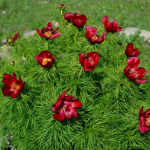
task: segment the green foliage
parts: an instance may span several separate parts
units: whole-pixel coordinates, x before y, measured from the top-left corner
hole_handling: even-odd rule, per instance
[[[85,150],[118,149],[148,149],[150,145],[148,141],[150,140],[149,133],[142,136],[138,130],[139,118],[139,110],[143,105],[145,110],[149,108],[150,92],[150,83],[149,76],[147,82],[140,85],[127,79],[124,73],[124,69],[127,65],[127,58],[124,53],[127,43],[132,42],[141,52],[140,56],[142,65],[149,73],[150,69],[150,60],[148,56],[143,55],[143,47],[138,33],[130,37],[130,39],[126,39],[125,35],[118,36],[118,33],[113,34],[111,33],[107,34],[105,41],[100,44],[91,45],[85,37],[85,28],[81,29],[74,27],[71,23],[67,23],[62,16],[57,18],[61,20],[60,28],[58,31],[62,34],[55,39],[46,41],[47,40],[41,38],[37,33],[33,36],[27,39],[21,38],[17,40],[10,50],[11,60],[15,62],[14,67],[5,59],[1,59],[0,74],[0,80],[2,81],[4,72],[11,75],[15,72],[18,78],[20,76],[25,83],[25,88],[17,98],[13,99],[3,96],[2,92],[0,92],[0,122],[1,126],[0,131],[0,138],[13,136],[10,143],[18,150],[34,150],[65,149],[69,150],[72,149],[77,150],[81,149]],[[78,118],[74,118],[61,122],[55,120],[52,115],[54,114],[51,109],[51,107],[57,100],[60,94],[69,88],[70,90],[67,94],[79,98],[82,104],[82,108],[77,108],[78,112]],[[92,72],[85,72],[79,61],[79,52],[85,53],[97,52],[101,55],[97,66]],[[41,67],[33,57],[44,50],[49,50],[56,58],[54,63],[51,68],[47,69]],[[100,21],[101,26],[97,28],[99,33],[103,34],[104,30]],[[8,141],[3,139],[1,149],[4,149]],[[93,20],[88,19],[87,25],[94,26]],[[0,81],[0,91],[2,91],[4,84]],[[41,24],[37,27],[40,29]]]

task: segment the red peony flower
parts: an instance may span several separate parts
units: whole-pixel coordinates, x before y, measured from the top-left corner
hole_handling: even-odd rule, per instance
[[[134,81],[138,83],[144,83],[148,80],[144,78],[146,76],[143,74],[148,73],[144,68],[140,67],[137,68],[137,67],[140,63],[140,59],[137,57],[132,57],[127,60],[128,65],[127,66],[124,70],[124,74],[126,75],[128,79]]]
[[[8,41],[4,44],[9,43],[10,45],[14,43],[15,43],[16,40],[20,38],[19,32],[18,34],[17,32],[14,36],[8,37],[6,41]]]
[[[104,16],[102,22],[103,20],[103,23],[107,32],[111,32],[114,33],[120,31],[122,31],[122,28],[118,26],[117,22],[115,20],[111,22],[108,22],[108,17],[106,16]]]
[[[19,93],[21,93],[24,88],[25,83],[22,83],[22,80],[19,76],[19,81],[18,81],[15,73],[13,73],[13,76],[12,76],[8,74],[4,74],[4,77],[2,81],[4,84],[4,88],[3,86],[2,92],[4,96],[11,96],[11,98],[15,98],[18,97]]]
[[[95,52],[90,52],[87,54],[80,53],[80,55],[79,60],[82,65],[84,70],[87,71],[91,71],[97,66],[99,58],[100,58],[99,53]]]
[[[138,128],[141,133],[143,134],[149,131],[150,125],[150,109],[147,109],[143,114],[143,110],[144,106],[142,106],[139,112],[139,124]]]
[[[82,107],[82,105],[78,97],[77,101],[73,96],[69,95],[70,96],[65,96],[65,95],[69,90],[69,89],[65,91],[59,96],[59,97],[56,103],[54,104],[56,105],[52,105],[52,110],[55,114],[53,116],[56,120],[60,121],[64,121],[66,117],[66,119],[71,119],[72,117],[77,118],[78,114],[77,109],[76,111],[75,107]]]
[[[84,15],[83,15],[75,13],[73,19],[72,20],[72,24],[75,26],[79,28],[84,27],[85,23],[86,25],[87,17]]]
[[[93,44],[98,43],[100,43],[104,41],[106,37],[105,38],[106,33],[105,31],[100,39],[100,35],[95,34],[97,33],[97,28],[92,28],[92,27],[88,25],[87,27],[86,25],[86,34],[85,35],[88,40]]]
[[[55,60],[55,56],[53,59],[53,56],[49,51],[45,50],[46,51],[42,51],[38,56],[36,55],[35,54],[35,58],[42,67],[47,68],[51,67]]]
[[[130,57],[139,56],[141,52],[138,52],[138,49],[133,49],[133,44],[131,43],[129,43],[126,48],[125,53],[126,55]]]
[[[66,14],[65,12],[64,19],[68,21],[72,21],[72,20],[74,16],[74,14],[70,13],[67,12]]]
[[[56,33],[55,32],[60,28],[56,28],[54,31],[53,28],[51,21],[50,23],[49,21],[47,27],[43,27],[41,31],[37,28],[36,29],[36,30],[39,35],[47,40],[49,39],[53,39],[60,35],[60,32]]]

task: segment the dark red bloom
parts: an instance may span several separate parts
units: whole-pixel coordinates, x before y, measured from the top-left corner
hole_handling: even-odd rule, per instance
[[[88,25],[87,27],[86,25],[86,34],[85,35],[88,40],[93,44],[98,43],[100,43],[104,41],[106,37],[105,38],[106,33],[105,31],[100,39],[100,35],[95,34],[97,33],[97,28],[92,28],[92,27]]]
[[[13,76],[9,75],[10,74],[5,74],[3,75],[4,77],[2,81],[4,84],[4,88],[3,86],[2,92],[4,96],[11,96],[11,98],[15,98],[18,97],[19,93],[21,93],[24,88],[25,83],[22,83],[22,78],[21,80],[20,76],[18,81],[15,73],[13,73]]]
[[[68,21],[72,21],[72,20],[74,16],[74,14],[70,13],[67,12],[66,14],[65,12],[64,19]]]
[[[111,22],[108,22],[108,17],[106,16],[104,16],[102,22],[103,20],[103,23],[107,32],[111,32],[114,33],[120,31],[122,31],[122,28],[118,26],[117,22],[115,20]]]
[[[83,15],[75,13],[73,19],[72,20],[72,24],[75,26],[79,28],[84,27],[85,23],[86,25],[87,17],[84,15]]]
[[[60,32],[56,33],[55,32],[60,28],[56,28],[54,31],[53,28],[51,21],[50,23],[49,21],[47,27],[43,27],[41,31],[37,28],[36,29],[36,30],[39,35],[47,40],[49,39],[53,39],[60,35]]]
[[[53,114],[53,116],[56,120],[60,121],[64,121],[66,117],[66,119],[71,119],[72,117],[77,118],[78,114],[77,109],[76,111],[75,107],[82,107],[82,105],[78,97],[77,101],[73,96],[69,95],[70,96],[65,96],[65,95],[69,90],[69,89],[65,91],[59,96],[60,97],[56,100],[58,101],[53,105],[52,106],[52,111],[56,114]]]
[[[51,67],[55,60],[55,56],[54,58],[53,56],[49,51],[45,50],[46,51],[42,51],[38,56],[36,55],[35,54],[35,58],[42,67],[47,68]]]
[[[4,44],[9,43],[10,45],[14,43],[15,43],[16,40],[20,38],[19,32],[18,34],[17,32],[14,36],[8,37],[6,41],[8,41]]]
[[[139,112],[139,126],[138,127],[139,131],[143,134],[149,131],[150,127],[150,109],[147,109],[144,113],[143,110],[144,106],[142,106]]]
[[[131,43],[129,43],[126,48],[125,53],[126,55],[130,57],[139,56],[141,52],[140,51],[139,53],[137,48],[135,49],[133,49],[133,44]]]
[[[87,54],[80,53],[80,55],[79,60],[82,65],[84,70],[87,71],[91,71],[97,66],[99,58],[100,58],[99,53],[95,52],[90,52]]]
[[[140,63],[140,59],[137,57],[132,57],[127,60],[128,65],[127,66],[124,70],[124,74],[126,75],[128,79],[134,81],[138,83],[144,83],[148,80],[144,78],[146,76],[143,74],[148,73],[144,68],[140,67],[137,68],[137,67]]]

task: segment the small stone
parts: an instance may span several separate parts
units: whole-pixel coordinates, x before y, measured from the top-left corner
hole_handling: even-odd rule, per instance
[[[27,38],[34,35],[36,32],[36,30],[32,30],[32,31],[27,32],[22,36],[25,38]]]
[[[2,43],[1,43],[3,46],[6,42],[7,44],[7,40],[2,40]]]
[[[0,56],[1,58],[5,58],[4,57],[8,59],[9,61],[11,57],[11,55],[10,57],[9,51],[11,48],[11,46],[5,45],[1,47]]]
[[[132,28],[129,27],[125,29],[125,30],[120,32],[120,34],[125,33],[128,39],[131,34],[136,34],[134,33],[139,30],[142,32],[138,35],[140,36],[144,36],[144,38],[145,36],[144,41],[146,41],[150,40],[150,31],[146,30],[142,30],[137,28],[131,27]]]
[[[2,13],[0,14],[6,15],[8,13],[4,10],[0,12]]]

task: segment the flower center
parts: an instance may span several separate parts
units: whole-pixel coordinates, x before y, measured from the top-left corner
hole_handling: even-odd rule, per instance
[[[150,114],[149,117],[146,118],[146,125],[149,126],[150,126]]]
[[[67,106],[65,105],[62,107],[61,107],[59,111],[65,110]]]
[[[46,65],[47,63],[53,61],[50,59],[44,58],[46,59],[43,59],[42,65]]]
[[[132,68],[131,68],[129,71],[129,73],[132,73],[136,70]]]
[[[97,40],[99,38],[95,35],[93,35],[92,38],[93,40]]]
[[[52,31],[46,31],[45,34],[46,37],[49,38],[52,36]]]
[[[21,89],[19,85],[15,83],[12,83],[11,87],[12,91],[16,91],[20,89]]]

